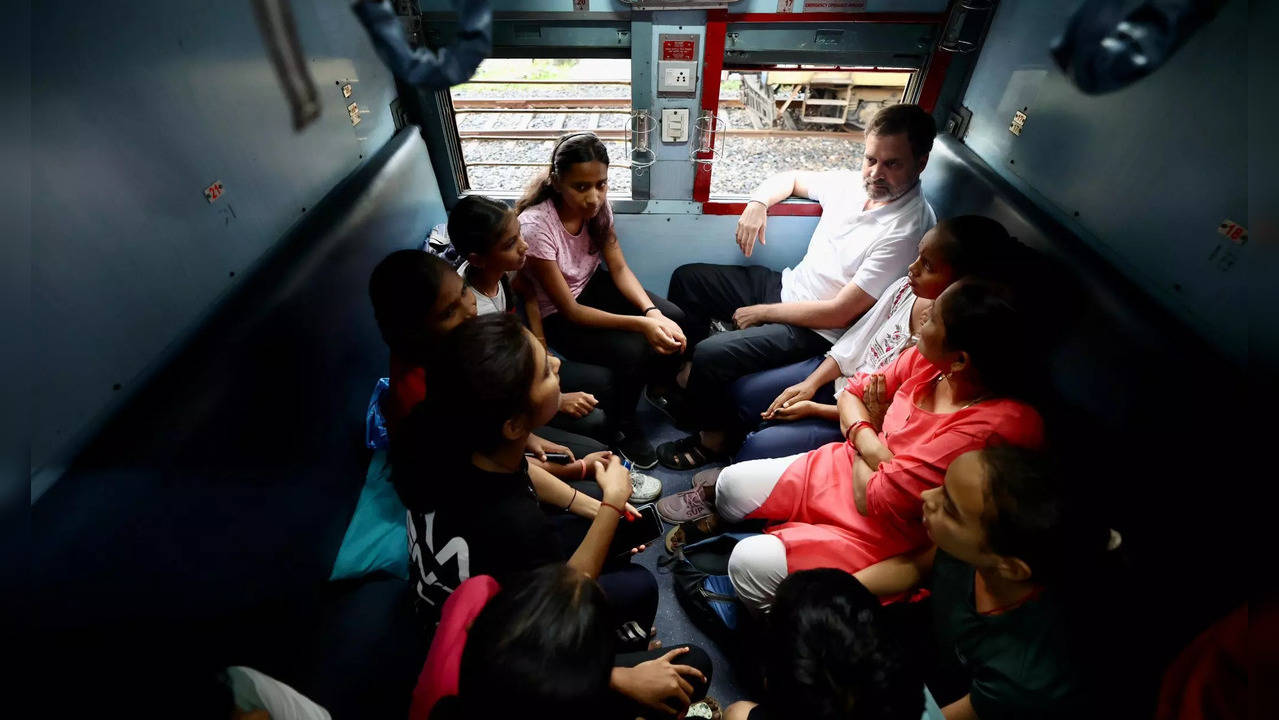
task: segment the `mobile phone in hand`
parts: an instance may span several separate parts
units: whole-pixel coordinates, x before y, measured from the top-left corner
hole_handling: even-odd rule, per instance
[[[655,506],[651,504],[637,508],[639,515],[632,520],[622,517],[617,526],[610,549],[609,556],[616,558],[623,558],[629,555],[630,550],[641,545],[648,545],[660,539],[664,531],[664,527],[656,512]]]
[[[547,462],[551,462],[559,464],[566,464],[570,462],[570,458],[567,453],[549,452],[545,454],[545,459]],[[539,457],[534,453],[530,452],[526,452],[525,456],[534,458]]]

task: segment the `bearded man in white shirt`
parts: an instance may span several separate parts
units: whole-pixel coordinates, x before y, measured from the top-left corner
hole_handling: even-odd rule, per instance
[[[848,326],[870,308],[889,285],[902,276],[915,255],[920,237],[937,222],[919,184],[937,130],[933,118],[918,105],[898,104],[879,111],[867,127],[865,151],[860,176],[854,171],[791,171],[768,178],[753,192],[736,228],[736,240],[745,257],[751,257],[756,241],[765,244],[768,208],[792,195],[817,200],[823,212],[802,262],[781,272],[757,265],[717,265],[698,263],[681,266],[672,274],[668,298],[686,312],[685,332],[692,355],[684,391],[650,389],[647,398],[685,428],[699,432],[658,447],[657,454],[663,466],[681,470],[725,460],[741,433],[728,391],[731,383],[744,375],[787,365],[823,354]],[[737,329],[707,337],[712,319],[733,322]]]

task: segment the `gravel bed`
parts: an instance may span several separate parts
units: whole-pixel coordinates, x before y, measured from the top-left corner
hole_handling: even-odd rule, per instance
[[[477,84],[467,84],[454,87],[451,92],[453,99],[503,97],[540,98],[631,98],[631,87],[627,85],[522,85],[518,88],[506,87],[499,85]]]
[[[526,162],[549,163],[554,140],[540,141],[534,140],[489,141],[463,140],[462,145],[463,158],[468,162]],[[471,188],[481,191],[522,191],[542,167],[506,167],[482,166],[467,168]],[[629,196],[631,189],[631,171],[622,167],[611,167],[609,171],[610,192],[619,197]],[[611,159],[620,160],[628,157],[625,142],[605,141]]]
[[[805,138],[725,137],[724,153],[713,169],[711,191],[713,195],[747,195],[767,177],[778,172],[799,168],[818,170],[859,168],[865,145],[849,137],[834,135],[829,138]],[[463,156],[469,162],[548,162],[554,140],[487,141],[467,140],[462,143]],[[480,190],[521,191],[539,168],[527,167],[474,167],[468,169],[471,187]],[[632,174],[626,168],[610,168],[610,191],[618,197],[629,195]],[[606,144],[612,159],[619,160],[627,158],[626,143],[609,140]]]
[[[713,166],[711,189],[712,195],[747,195],[768,176],[787,170],[798,169],[824,170],[845,169],[859,169],[865,145],[851,138],[836,137],[826,138],[780,138],[727,136],[725,140],[724,150],[720,160]]]

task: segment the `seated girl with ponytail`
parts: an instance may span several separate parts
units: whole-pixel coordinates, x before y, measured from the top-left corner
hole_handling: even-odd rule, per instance
[[[409,513],[410,574],[424,618],[433,618],[448,595],[471,576],[491,575],[502,585],[518,574],[551,563],[565,563],[579,572],[599,580],[618,618],[623,648],[645,649],[657,604],[657,584],[650,572],[625,558],[610,557],[614,531],[635,511],[627,504],[632,488],[628,471],[616,456],[594,462],[594,476],[604,499],[594,499],[547,475],[545,471],[527,462],[524,451],[529,433],[554,415],[559,402],[558,362],[514,316],[505,313],[482,316],[461,324],[442,341],[430,365],[431,376],[440,378],[391,438],[392,482]],[[564,547],[551,519],[539,507],[539,501],[590,519],[589,529],[576,547]]]
[[[868,567],[854,576],[880,597],[898,594],[926,584],[930,589],[938,656],[952,675],[959,675],[967,691],[955,700],[940,690],[945,684],[930,684],[948,720],[995,720],[1018,717],[1083,717],[1089,715],[1084,666],[1077,662],[1080,636],[1089,629],[1073,623],[1072,607],[1063,595],[1073,586],[1091,593],[1104,591],[1091,583],[1099,566],[1095,561],[1120,544],[1118,534],[1084,520],[1053,460],[1041,453],[1005,446],[964,453],[949,465],[943,486],[922,493],[923,523],[935,545],[921,553],[895,557]]]
[[[462,198],[449,215],[448,232],[451,243],[466,260],[458,270],[475,298],[478,314],[524,311],[529,328],[542,343],[546,343],[535,291],[527,275],[523,273],[528,245],[522,238],[517,214],[502,202],[478,195],[469,195]],[[613,373],[605,367],[561,359],[560,375],[562,383],[574,391],[561,393],[560,408],[548,425],[607,443],[613,440],[604,411],[613,381]]]
[[[390,351],[389,387],[380,403],[389,434],[393,437],[406,416],[425,397],[427,390],[427,367],[439,343],[462,322],[476,315],[476,299],[455,271],[442,259],[417,248],[392,252],[377,265],[370,278],[369,291],[379,329]],[[525,450],[533,454],[535,463],[554,475],[569,481],[586,479],[593,472],[594,460],[608,456],[607,447],[594,440],[564,431],[546,432],[556,441],[530,434]],[[546,453],[562,451],[575,461],[567,465],[545,462]]]
[[[614,230],[613,215],[607,198],[609,155],[602,141],[590,132],[563,136],[553,147],[549,166],[530,186],[516,206],[523,237],[528,243],[528,272],[536,282],[539,310],[549,343],[567,358],[613,369],[616,379],[612,406],[605,408],[615,429],[613,445],[635,465],[643,470],[657,465],[657,457],[635,420],[636,405],[647,381],[669,381],[677,371],[687,341],[679,324],[685,316],[676,305],[645,290],[627,265]]]

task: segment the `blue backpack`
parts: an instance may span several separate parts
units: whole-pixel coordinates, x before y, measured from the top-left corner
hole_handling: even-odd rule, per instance
[[[741,540],[757,533],[725,533],[679,548],[670,558],[663,558],[664,564],[670,567],[673,576],[674,594],[692,623],[727,651],[736,647],[739,630],[746,618],[746,613],[727,574],[728,560],[735,545]]]

